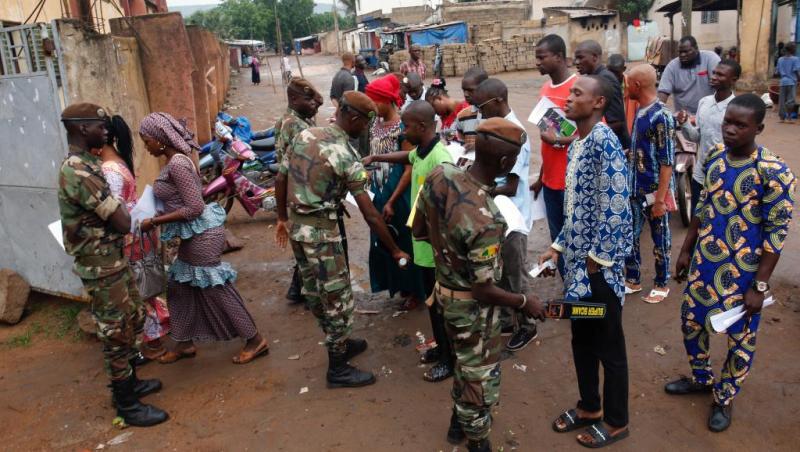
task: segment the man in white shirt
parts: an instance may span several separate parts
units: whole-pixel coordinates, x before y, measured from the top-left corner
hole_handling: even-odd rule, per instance
[[[523,221],[522,227],[508,233],[502,245],[501,256],[503,263],[503,272],[498,286],[512,293],[526,293],[528,289],[527,239],[532,225],[532,197],[529,187],[530,157],[531,152],[530,141],[526,138],[518,156],[516,163],[508,175],[496,180],[496,185],[492,192],[492,196],[504,195],[509,197],[522,215]],[[490,78],[480,83],[472,96],[473,103],[477,108],[482,119],[500,117],[508,120],[525,129],[508,104],[508,91],[506,85],[498,79]],[[513,333],[507,345],[508,351],[520,351],[537,337],[537,330],[533,319],[529,319],[520,313],[504,309],[500,311],[501,322],[504,332]]]
[[[691,184],[691,205],[693,214],[705,179],[704,166],[705,160],[709,150],[715,145],[723,142],[721,127],[728,104],[735,96],[733,89],[741,73],[741,66],[735,60],[724,60],[715,67],[710,78],[710,86],[716,90],[715,94],[704,97],[699,101],[697,112],[693,125],[686,110],[679,111],[676,118],[684,138],[699,144]]]
[[[414,72],[411,72],[404,76],[401,83],[404,92],[406,93],[405,97],[405,101],[401,109],[401,113],[405,111],[406,107],[415,100],[425,99],[425,94],[427,90],[422,80],[418,74]]]

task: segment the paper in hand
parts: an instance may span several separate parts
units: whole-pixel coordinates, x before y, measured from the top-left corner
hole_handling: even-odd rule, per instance
[[[154,195],[152,186],[147,185],[144,190],[137,203],[131,210],[129,213],[131,218],[131,233],[135,232],[136,228],[146,219],[155,217],[157,212],[156,206],[158,205]]]
[[[48,224],[48,229],[53,236],[56,240],[61,248],[64,249],[62,225],[61,220]]]
[[[503,195],[499,195],[494,197],[494,202],[505,219],[507,224],[507,227],[505,235],[507,236],[512,232],[519,232],[527,234],[529,230],[521,213],[511,199]]]
[[[557,135],[565,137],[571,136],[576,132],[577,128],[576,124],[572,121],[566,118],[564,111],[555,104],[547,97],[542,97],[529,116],[528,121],[538,126],[540,130],[554,129]]]
[[[743,318],[745,314],[743,305],[739,305],[739,306],[718,314],[712,315],[710,318],[712,327],[716,333],[723,333],[731,326]],[[762,309],[774,303],[774,299],[771,295],[764,299]]]
[[[546,218],[546,208],[543,194],[543,190],[540,190],[538,196],[534,196],[532,202],[531,212],[532,220],[535,221]]]

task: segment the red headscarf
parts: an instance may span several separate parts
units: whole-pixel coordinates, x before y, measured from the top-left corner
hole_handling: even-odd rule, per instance
[[[375,102],[386,103],[393,103],[398,106],[402,106],[404,100],[400,95],[400,81],[393,75],[389,74],[369,83],[366,88],[366,95]]]

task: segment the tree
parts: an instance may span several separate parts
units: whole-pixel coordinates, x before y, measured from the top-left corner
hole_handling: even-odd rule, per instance
[[[344,14],[347,16],[351,16],[356,17],[357,13],[361,6],[360,4],[360,0],[338,0],[338,2],[344,9]]]
[[[623,19],[646,18],[648,13],[654,2],[654,0],[619,0],[617,3],[617,9]]]

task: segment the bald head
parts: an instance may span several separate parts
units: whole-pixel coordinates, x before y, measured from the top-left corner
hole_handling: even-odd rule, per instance
[[[418,88],[422,86],[422,80],[417,72],[409,72],[405,77],[405,84],[410,88]]]
[[[649,104],[657,95],[657,76],[656,71],[650,64],[642,64],[632,68],[627,75],[628,80],[627,84],[629,97],[644,104]]]
[[[498,98],[504,101],[508,101],[508,92],[506,84],[497,78],[488,78],[479,85],[475,93],[476,97],[488,99],[494,98]]]
[[[597,41],[593,40],[586,40],[579,43],[575,50],[576,52],[581,51],[586,52],[592,55],[600,57],[603,53],[601,45]]]
[[[506,85],[501,80],[494,78],[489,78],[480,84],[472,96],[472,104],[478,107],[483,118],[505,117],[510,111],[508,104],[508,91]]]
[[[602,48],[598,42],[593,40],[587,40],[579,43],[574,52],[574,62],[579,72],[584,75],[594,74],[601,64],[602,52],[603,54]]]
[[[404,122],[406,118],[411,121],[420,123],[431,124],[435,124],[435,112],[430,103],[422,100],[417,100],[412,102],[411,102],[405,110],[403,114]]]

